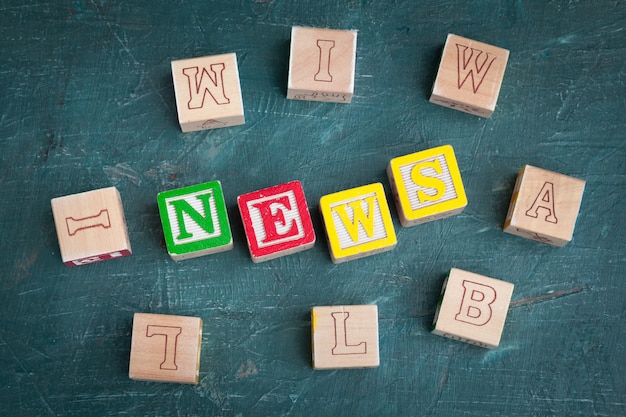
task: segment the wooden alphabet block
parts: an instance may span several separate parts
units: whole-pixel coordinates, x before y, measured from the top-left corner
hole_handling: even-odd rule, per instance
[[[452,268],[446,281],[444,282],[440,300],[433,323],[433,333],[441,336],[487,348],[494,348],[499,345],[514,286],[510,283],[461,270]]]
[[[586,182],[582,180],[529,165],[525,165],[519,172],[506,219],[503,228],[505,232],[557,246],[563,246],[572,239],[576,221],[579,211]]]
[[[375,367],[379,366],[378,317],[377,305],[352,305],[350,306],[331,306],[313,307],[311,313],[312,349],[312,365],[314,369],[331,369]]]
[[[236,55],[235,53],[172,61],[171,66],[179,121],[182,132],[187,132],[240,125],[245,123],[244,113]]]
[[[131,248],[120,194],[115,187],[105,188],[52,199],[51,204],[62,260],[67,266],[75,266],[131,255]]]
[[[453,149],[450,145],[446,145],[392,159],[389,164],[387,170],[401,224],[406,227],[454,215],[463,211],[467,204],[467,199]]]
[[[308,249],[314,246],[316,239],[310,215],[301,183],[296,180],[239,196],[237,200],[243,223],[252,260],[256,263],[276,258]]]
[[[198,384],[200,359],[202,332],[202,319],[195,317],[139,313],[135,313],[133,322],[129,372],[129,378],[136,380]]]
[[[495,109],[510,51],[501,48],[455,35],[449,33],[444,48],[437,76],[434,84],[430,102],[472,114],[482,117],[489,117]]]
[[[320,208],[327,235],[332,263],[339,263],[391,250],[396,246],[397,240],[382,184],[376,183],[323,196],[320,200]]]
[[[349,30],[337,30],[314,28],[292,27],[287,98],[291,99],[345,103],[350,103],[354,92],[357,32]]]
[[[213,181],[205,183],[158,193],[157,200],[167,249],[170,256],[177,261],[225,251],[233,249],[233,241],[225,201],[220,181]]]

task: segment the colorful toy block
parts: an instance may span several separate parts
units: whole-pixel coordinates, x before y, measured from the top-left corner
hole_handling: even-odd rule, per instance
[[[387,172],[401,224],[407,227],[454,215],[463,211],[467,204],[467,199],[453,149],[449,144],[392,159],[388,165]]]
[[[135,313],[133,322],[129,372],[129,378],[136,380],[198,384],[200,359],[202,332],[202,319],[195,317],[139,313]]]
[[[331,306],[313,307],[311,311],[312,355],[312,365],[314,369],[331,369],[379,367],[378,316],[378,310],[376,305],[351,305],[349,306]]]
[[[239,196],[237,201],[243,222],[251,257],[254,262],[260,262],[269,260],[308,249],[314,246],[316,238],[302,186],[299,181],[293,181]]]
[[[157,199],[167,249],[170,256],[177,261],[225,251],[233,249],[233,240],[223,193],[219,180],[159,193]]]
[[[345,103],[350,103],[354,92],[357,32],[349,30],[338,30],[298,27],[292,27],[289,67],[289,73],[287,99]]]
[[[236,56],[235,52],[227,54],[172,61],[171,66],[179,121],[182,132],[187,132],[240,125],[245,123],[243,104]]]
[[[333,263],[339,263],[391,250],[396,246],[397,240],[382,184],[376,183],[323,196],[320,200],[320,208],[328,239],[331,258]]]
[[[525,165],[518,174],[509,209],[503,228],[505,232],[557,246],[563,246],[572,239],[576,221],[579,211],[586,182],[582,180],[529,165]]]
[[[120,195],[115,186],[52,199],[51,203],[62,260],[68,266],[77,266],[124,256],[131,255],[131,248]]]
[[[487,348],[494,348],[499,345],[514,286],[510,283],[454,268],[452,268],[447,279],[444,283],[439,304],[434,319],[432,332],[441,336]]]
[[[437,75],[429,102],[483,117],[489,117],[495,109],[509,55],[509,51],[505,49],[455,35],[449,34],[445,44]]]

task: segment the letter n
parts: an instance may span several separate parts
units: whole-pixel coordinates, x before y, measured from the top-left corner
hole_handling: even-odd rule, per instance
[[[173,206],[176,213],[177,222],[179,227],[179,235],[174,239],[179,240],[187,239],[193,237],[193,233],[189,232],[187,228],[185,214],[198,226],[208,234],[213,234],[215,230],[215,226],[212,217],[212,206],[214,203],[212,191],[208,193],[197,195],[196,198],[202,202],[204,215],[200,213],[187,201],[182,199],[170,201],[169,204]]]

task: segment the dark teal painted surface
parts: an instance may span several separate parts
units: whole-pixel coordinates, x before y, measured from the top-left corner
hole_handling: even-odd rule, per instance
[[[190,415],[207,416],[622,416],[626,414],[626,256],[624,202],[626,195],[626,3],[618,2],[329,1],[295,2],[284,0],[224,2],[84,1],[28,2],[0,1],[0,147],[0,230],[0,414],[10,416]],[[399,242],[395,251],[335,266],[330,261],[316,204],[322,195],[380,180],[390,192],[384,169],[391,158],[446,143],[455,147],[469,200],[467,210],[455,217],[405,229],[393,215]],[[50,206],[50,198],[113,185],[121,191],[134,254],[127,258],[69,269],[61,261]],[[297,25],[359,30],[354,101],[349,106],[285,100],[290,26]],[[588,181],[573,242],[556,249],[501,232],[517,170],[526,162]],[[493,352],[434,336],[429,331],[443,278],[452,266],[513,282],[516,286],[501,345]],[[185,134],[178,129],[170,69],[171,60],[227,52],[237,52],[247,123],[239,127]],[[319,242],[312,250],[260,264],[251,263],[236,206],[237,195],[294,179],[302,181],[313,215]],[[492,118],[482,119],[427,103],[442,47],[449,31],[511,50],[498,106]],[[230,252],[174,263],[165,252],[156,201],[157,192],[218,179],[223,184],[236,246]],[[130,381],[127,376],[133,312],[193,315],[205,319],[199,386]],[[310,308],[314,305],[375,303],[379,306],[381,367],[367,370],[313,371],[310,366]]]

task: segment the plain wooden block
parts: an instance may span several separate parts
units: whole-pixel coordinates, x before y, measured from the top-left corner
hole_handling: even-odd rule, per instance
[[[308,207],[302,186],[299,181],[293,181],[239,196],[237,201],[244,227],[249,249],[253,262],[260,262],[276,258],[308,249],[314,246],[316,239]]]
[[[135,313],[133,322],[129,372],[129,378],[136,380],[198,384],[200,356],[202,333],[202,319],[195,317],[139,313]]]
[[[323,306],[313,307],[311,313],[312,349],[312,365],[314,369],[331,369],[375,367],[379,366],[378,317],[377,305],[351,305],[349,306]]]
[[[458,166],[453,149],[450,145],[442,146],[395,158],[390,161],[387,170],[388,175],[401,224],[406,227],[412,226],[457,214],[463,211],[467,204],[467,200]]]
[[[563,246],[572,239],[576,221],[579,211],[586,182],[582,180],[529,165],[525,165],[519,172],[506,219],[503,228],[505,232],[557,246]]]
[[[132,253],[120,195],[115,186],[51,199],[51,203],[62,260],[67,266],[77,266],[129,255]]]
[[[499,345],[514,286],[510,283],[454,268],[452,268],[443,286],[439,303],[433,325],[433,333],[441,336],[487,348],[494,348]]]
[[[350,103],[354,92],[357,31],[298,27],[292,27],[289,67],[289,73],[287,99],[345,103]]]
[[[501,86],[509,54],[508,50],[455,35],[449,34],[445,44],[437,76],[433,88],[430,102],[483,117],[489,117],[495,109]]]
[[[172,61],[171,66],[179,121],[182,132],[187,132],[240,125],[245,123],[243,104],[236,55],[235,53],[217,55]]]
[[[375,183],[364,186],[354,188],[323,196],[320,200],[320,209],[326,231],[332,262],[339,263],[391,250],[396,246],[397,240],[390,213],[382,184]]]
[[[214,181],[163,192],[156,195],[167,248],[169,254],[173,259],[178,261],[229,250],[233,248],[233,242],[227,210],[220,181]]]

